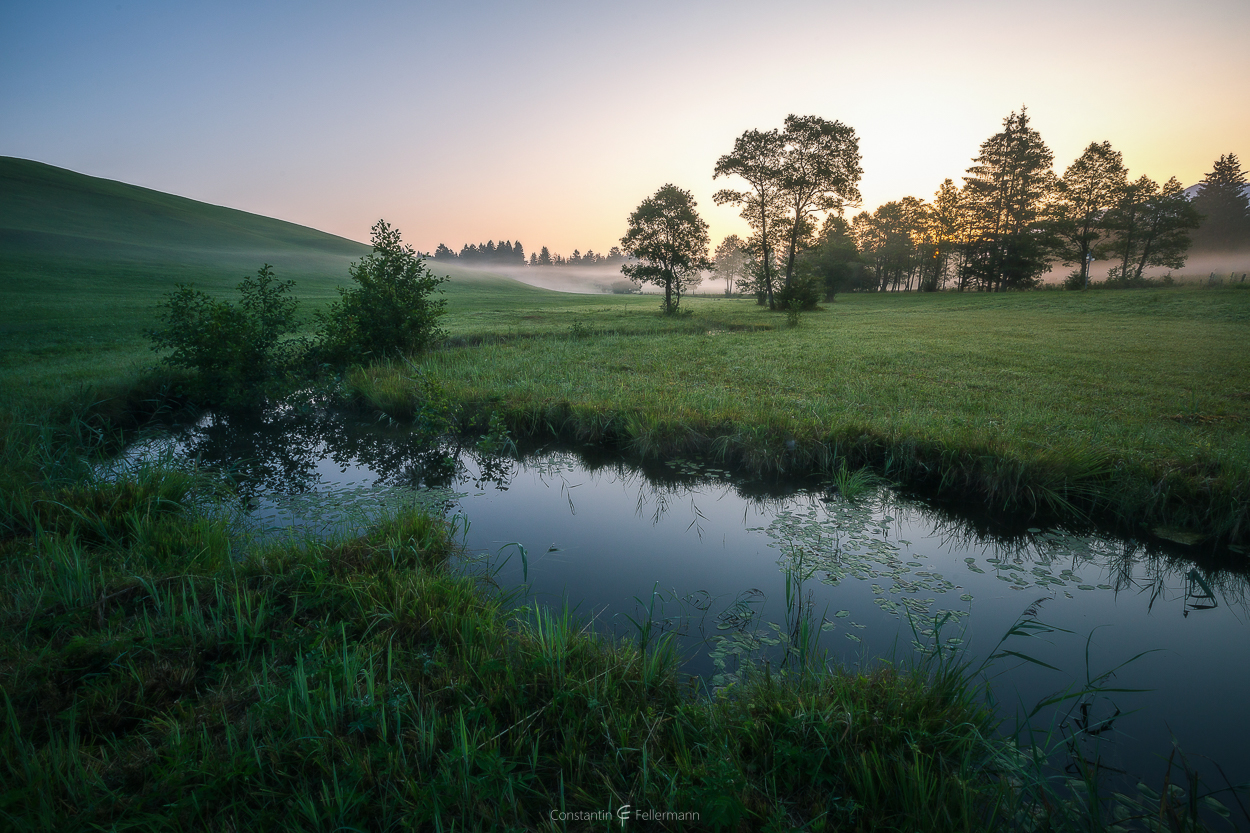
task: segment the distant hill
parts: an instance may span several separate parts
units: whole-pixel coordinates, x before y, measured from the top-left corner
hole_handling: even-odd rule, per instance
[[[0,156],[0,258],[44,261],[48,259],[162,265],[167,268],[216,266],[253,271],[266,261],[283,271],[321,273],[328,270],[344,275],[345,263],[370,251],[364,244],[291,223],[110,180],[90,176],[28,160]]]
[[[220,298],[234,298],[236,284],[268,262],[280,280],[295,280],[305,317],[338,296],[337,290],[349,283],[349,265],[371,251],[367,245],[299,225],[22,159],[0,156],[0,376],[31,362],[60,362],[66,369],[60,378],[65,385],[93,375],[98,364],[150,361],[144,334],[159,318],[158,303],[180,284],[191,284]],[[451,273],[454,279],[444,286],[451,316],[469,316],[502,303],[540,305],[555,294],[488,271],[439,268],[438,273]]]
[[[1188,199],[1192,200],[1197,195],[1203,185],[1199,183],[1184,189],[1184,192]],[[1250,200],[1250,185],[1243,186],[1243,192]]]

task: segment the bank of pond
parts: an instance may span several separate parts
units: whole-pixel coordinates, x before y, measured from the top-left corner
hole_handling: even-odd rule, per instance
[[[795,480],[759,479],[697,459],[634,465],[594,447],[518,446],[504,431],[471,438],[435,437],[344,412],[285,409],[257,421],[210,414],[141,437],[117,457],[50,480],[6,506],[16,521],[4,548],[4,793],[0,813],[13,828],[246,827],[306,829],[616,829],[629,818],[663,829],[1177,829],[1245,823],[1250,767],[1239,704],[1250,679],[1245,555],[1102,530],[1003,518],[906,493],[862,471]]]

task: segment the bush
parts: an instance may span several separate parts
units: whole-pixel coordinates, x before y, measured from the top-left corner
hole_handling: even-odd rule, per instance
[[[316,317],[321,325],[321,349],[324,360],[337,365],[358,364],[366,360],[408,355],[419,352],[445,335],[437,326],[437,320],[445,311],[445,300],[433,300],[432,295],[447,278],[434,276],[411,246],[402,243],[399,231],[381,220],[372,228],[372,253],[351,266],[349,275],[357,286],[339,290],[342,298]]]
[[[254,405],[281,391],[290,380],[292,368],[304,352],[305,344],[300,340],[283,340],[296,326],[297,299],[290,294],[294,281],[277,281],[269,264],[264,264],[255,278],[247,277],[238,286],[240,300],[237,306],[214,298],[190,285],[181,285],[158,306],[164,327],[148,332],[154,351],[173,351],[161,360],[164,365],[195,371],[191,394],[202,403],[230,406]]]
[[[792,302],[797,304],[799,309],[803,311],[810,311],[816,309],[821,298],[822,288],[813,277],[805,275],[794,275],[789,286],[781,288],[775,295],[778,308],[784,310],[790,309]]]

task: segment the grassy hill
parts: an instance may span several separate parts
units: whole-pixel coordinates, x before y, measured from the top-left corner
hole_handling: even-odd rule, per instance
[[[280,278],[295,280],[306,313],[337,297],[336,288],[347,284],[349,264],[369,252],[369,246],[299,225],[21,159],[0,156],[0,386],[18,385],[24,397],[42,394],[55,397],[76,386],[93,384],[104,372],[151,362],[143,331],[154,324],[154,305],[179,283],[192,283],[210,293],[229,297],[240,280],[268,262]],[[498,302],[539,306],[560,294],[534,288],[504,277],[457,269],[446,288],[453,319]]]

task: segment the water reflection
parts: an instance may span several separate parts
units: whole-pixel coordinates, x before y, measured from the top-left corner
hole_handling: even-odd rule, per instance
[[[1250,780],[1250,756],[1227,727],[1243,724],[1238,705],[1250,684],[1246,573],[1215,561],[1196,562],[1177,546],[1083,529],[1032,526],[881,489],[848,503],[819,481],[762,481],[695,460],[633,467],[596,449],[533,448],[511,458],[498,453],[500,446],[431,436],[330,411],[289,411],[260,426],[211,416],[133,449],[139,455],[162,447],[231,473],[257,524],[268,530],[330,528],[330,521],[361,525],[370,513],[420,499],[468,518],[467,559],[502,587],[552,605],[567,604],[596,627],[646,641],[667,634],[680,643],[691,671],[716,686],[729,684],[760,660],[777,667],[820,651],[836,662],[904,661],[914,650],[952,652],[983,669],[1007,718],[1017,714],[1070,744],[1071,759],[1144,774],[1155,756],[1166,757],[1173,735],[1190,751],[1219,761],[1234,780]],[[525,548],[527,558],[515,557],[514,541]]]

